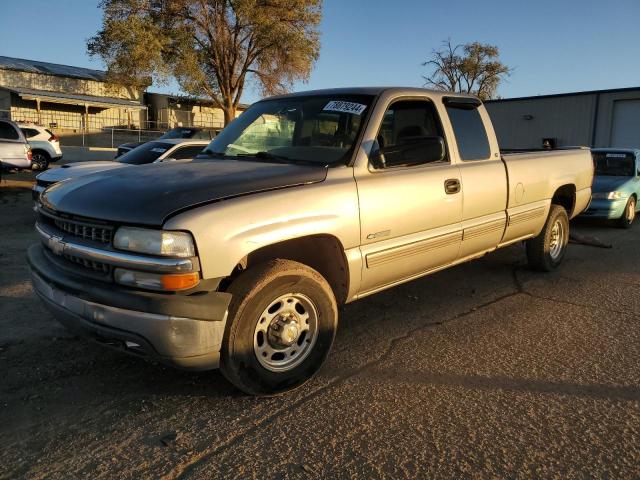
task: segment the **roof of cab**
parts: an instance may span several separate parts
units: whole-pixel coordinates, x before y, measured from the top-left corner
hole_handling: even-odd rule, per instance
[[[455,96],[477,98],[472,94],[442,91],[414,87],[382,86],[376,87],[372,86],[370,87],[349,87],[326,89],[303,91],[287,94],[268,97],[262,100],[278,99],[280,98],[310,96],[323,95],[329,96],[332,95],[364,95],[377,96],[383,93],[390,93],[404,95],[423,95],[427,93],[433,96]]]

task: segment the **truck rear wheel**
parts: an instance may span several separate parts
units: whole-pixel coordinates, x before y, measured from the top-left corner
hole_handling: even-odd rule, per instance
[[[227,290],[232,296],[221,353],[221,370],[227,379],[243,392],[254,395],[274,395],[291,390],[303,384],[317,372],[329,353],[337,326],[337,305],[332,289],[324,278],[316,271],[298,262],[277,259],[253,267],[239,275]]]
[[[540,234],[526,242],[526,249],[529,266],[535,270],[546,271],[552,271],[561,263],[565,254],[569,238],[569,220],[566,210],[561,206],[552,204],[550,210],[547,220]]]

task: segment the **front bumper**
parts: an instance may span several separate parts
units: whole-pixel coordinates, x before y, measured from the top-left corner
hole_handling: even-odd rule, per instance
[[[623,198],[615,200],[599,199],[592,199],[589,208],[580,215],[583,217],[599,218],[608,219],[619,219],[624,213],[625,208],[628,198]]]
[[[227,317],[227,309],[232,295],[222,292],[215,292],[194,296],[155,293],[138,291],[61,272],[47,257],[41,245],[34,245],[28,249],[27,257],[31,270],[32,283],[37,294],[58,320],[70,329],[106,345],[122,349],[128,353],[145,356],[176,367],[195,370],[207,370],[219,367],[220,350]]]

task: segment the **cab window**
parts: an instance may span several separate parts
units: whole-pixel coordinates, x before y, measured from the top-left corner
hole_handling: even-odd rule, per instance
[[[459,154],[462,160],[468,161],[488,159],[490,156],[490,148],[487,134],[479,112],[477,108],[467,108],[447,107],[447,112],[452,125],[458,148]]]
[[[372,161],[374,168],[379,169],[426,164],[438,164],[449,163],[444,144],[444,137],[439,118],[434,106],[430,101],[412,100],[394,102],[386,111],[376,139],[378,153],[377,160]]]

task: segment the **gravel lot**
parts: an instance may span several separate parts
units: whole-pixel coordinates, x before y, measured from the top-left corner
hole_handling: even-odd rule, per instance
[[[100,347],[68,334],[44,309],[31,289],[24,257],[26,246],[35,241],[28,183],[14,178],[0,188],[0,478],[344,478],[450,478],[471,477],[640,478],[640,247],[640,224],[628,231],[592,224],[573,225],[574,231],[614,244],[612,250],[572,244],[562,268],[551,274],[537,274],[524,268],[524,250],[519,244],[481,259],[413,282],[344,307],[336,343],[327,363],[313,381],[290,395],[260,400],[239,394],[218,372],[183,373]]]

